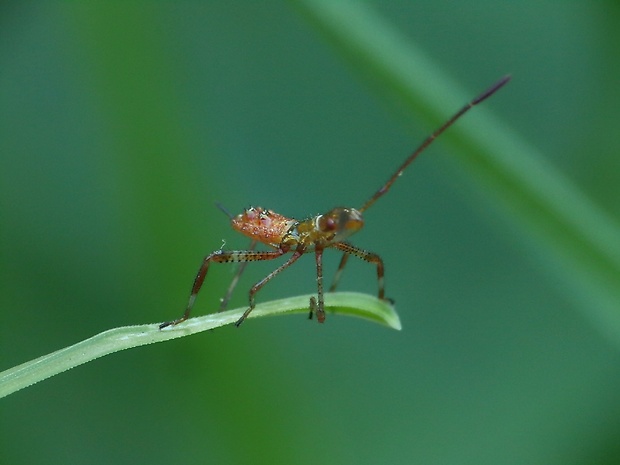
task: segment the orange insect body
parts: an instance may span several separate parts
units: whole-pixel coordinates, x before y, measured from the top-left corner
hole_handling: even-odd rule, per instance
[[[266,210],[260,207],[253,207],[246,210],[241,214],[231,219],[231,225],[233,229],[243,234],[252,239],[275,248],[280,246],[284,237],[292,226],[298,224],[297,220],[291,219],[270,210]]]
[[[287,251],[294,247],[303,246],[305,251],[312,251],[316,246],[326,247],[343,240],[363,227],[362,215],[358,210],[350,208],[336,208],[325,214],[320,215],[301,221],[292,219],[261,207],[252,207],[231,219],[232,228],[254,240],[280,250]]]
[[[467,111],[490,96],[510,80],[510,76],[506,76],[463,107],[427,138],[421,144],[401,165],[381,188],[359,209],[339,207],[314,217],[299,221],[259,207],[253,207],[236,216],[231,216],[231,225],[233,229],[252,239],[252,244],[249,250],[215,251],[205,257],[195,279],[186,309],[181,318],[160,324],[160,328],[176,325],[188,319],[196,297],[204,281],[211,262],[221,263],[234,262],[242,263],[223,300],[220,309],[224,308],[246,264],[253,261],[262,261],[276,259],[287,253],[292,252],[288,260],[251,287],[249,294],[249,307],[236,323],[238,327],[255,307],[255,294],[270,280],[306,253],[313,251],[315,256],[317,275],[317,298],[310,297],[310,319],[315,313],[319,322],[325,321],[322,260],[324,248],[337,248],[343,255],[329,291],[335,290],[347,260],[352,255],[376,266],[378,285],[378,298],[385,299],[384,284],[384,265],[379,255],[365,250],[346,242],[347,238],[362,228],[364,224],[362,214],[390,189],[392,185],[417,156],[422,152],[442,133]],[[253,246],[258,242],[266,245],[276,250],[266,251],[256,251]]]

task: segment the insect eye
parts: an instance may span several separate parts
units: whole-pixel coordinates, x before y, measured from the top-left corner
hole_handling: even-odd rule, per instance
[[[324,216],[321,226],[322,231],[332,231],[337,228],[336,227],[336,222],[333,218],[329,217],[325,218]]]

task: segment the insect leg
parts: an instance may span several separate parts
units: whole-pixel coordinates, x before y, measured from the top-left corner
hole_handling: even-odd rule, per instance
[[[379,255],[356,247],[346,242],[333,243],[333,247],[336,248],[345,253],[345,256],[349,255],[353,255],[370,263],[375,264],[377,268],[378,288],[378,299],[385,299],[384,282],[384,266],[383,261]],[[341,262],[341,266],[336,274],[340,272],[346,261],[343,256]]]
[[[219,310],[217,311],[221,312],[225,310],[235,288],[249,261],[244,261],[246,262],[241,262],[235,275],[229,286],[225,295],[221,300]],[[248,251],[253,251],[257,244],[257,240],[252,240],[248,249]]]
[[[243,251],[226,251],[218,250],[205,257],[201,266],[195,278],[188,303],[185,311],[182,317],[172,321],[162,323],[158,328],[162,329],[168,326],[174,326],[188,319],[198,293],[205,279],[209,266],[211,262],[223,263],[236,262],[245,262],[267,260],[278,258],[286,252],[286,250],[278,249],[280,250],[263,252],[242,250]]]
[[[350,255],[349,254],[345,252],[343,255],[338,268],[334,276],[334,278],[330,287],[329,292],[334,292],[339,282],[344,268]]]
[[[317,272],[318,303],[314,297],[310,297],[310,308],[309,319],[312,319],[313,314],[316,313],[318,322],[322,324],[325,320],[324,302],[323,279],[322,260],[323,252],[323,248],[316,247],[315,252]]]
[[[268,282],[279,273],[292,264],[304,254],[304,247],[298,247],[293,254],[288,260],[257,283],[249,290],[249,301],[250,305],[249,307],[235,324],[235,326],[239,327],[255,307],[255,294]],[[276,252],[266,252],[269,253],[278,253]],[[285,252],[280,252],[281,254]]]

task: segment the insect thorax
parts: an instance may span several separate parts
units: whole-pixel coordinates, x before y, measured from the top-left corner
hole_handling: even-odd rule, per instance
[[[307,248],[311,248],[315,246],[328,247],[333,244],[343,241],[363,227],[363,220],[361,212],[352,208],[337,207],[326,213],[304,220],[293,226],[284,239],[290,236],[291,239],[296,239],[298,243],[302,244]]]

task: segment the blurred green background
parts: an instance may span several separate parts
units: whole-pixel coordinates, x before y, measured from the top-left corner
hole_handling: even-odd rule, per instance
[[[0,462],[8,464],[100,463],[397,464],[620,464],[620,355],[566,288],[570,286],[533,234],[455,163],[449,138],[432,147],[366,215],[367,227],[351,242],[380,254],[385,261],[387,294],[395,300],[404,326],[400,333],[360,320],[332,315],[323,326],[299,316],[250,320],[237,330],[233,327],[110,355],[0,400]],[[3,2],[0,8],[0,316],[0,371],[116,326],[163,321],[180,315],[201,257],[219,247],[244,248],[248,242],[229,228],[227,218],[213,206],[217,200],[234,212],[257,204],[300,219],[338,205],[360,206],[434,126],[421,117],[415,123],[342,57],[292,2]],[[527,141],[614,218],[620,217],[620,86],[620,8],[617,2],[455,2],[439,0],[364,3],[474,95],[507,72],[514,80],[483,107]],[[315,288],[313,259],[306,257],[260,291],[259,301],[312,292]],[[196,315],[215,309],[235,267],[214,267],[196,305]],[[351,260],[341,283],[342,290],[377,292],[373,267]],[[230,308],[245,305],[249,285],[273,269],[273,262],[250,265]],[[340,256],[334,252],[326,262],[328,282]],[[464,102],[447,102],[446,117]]]

